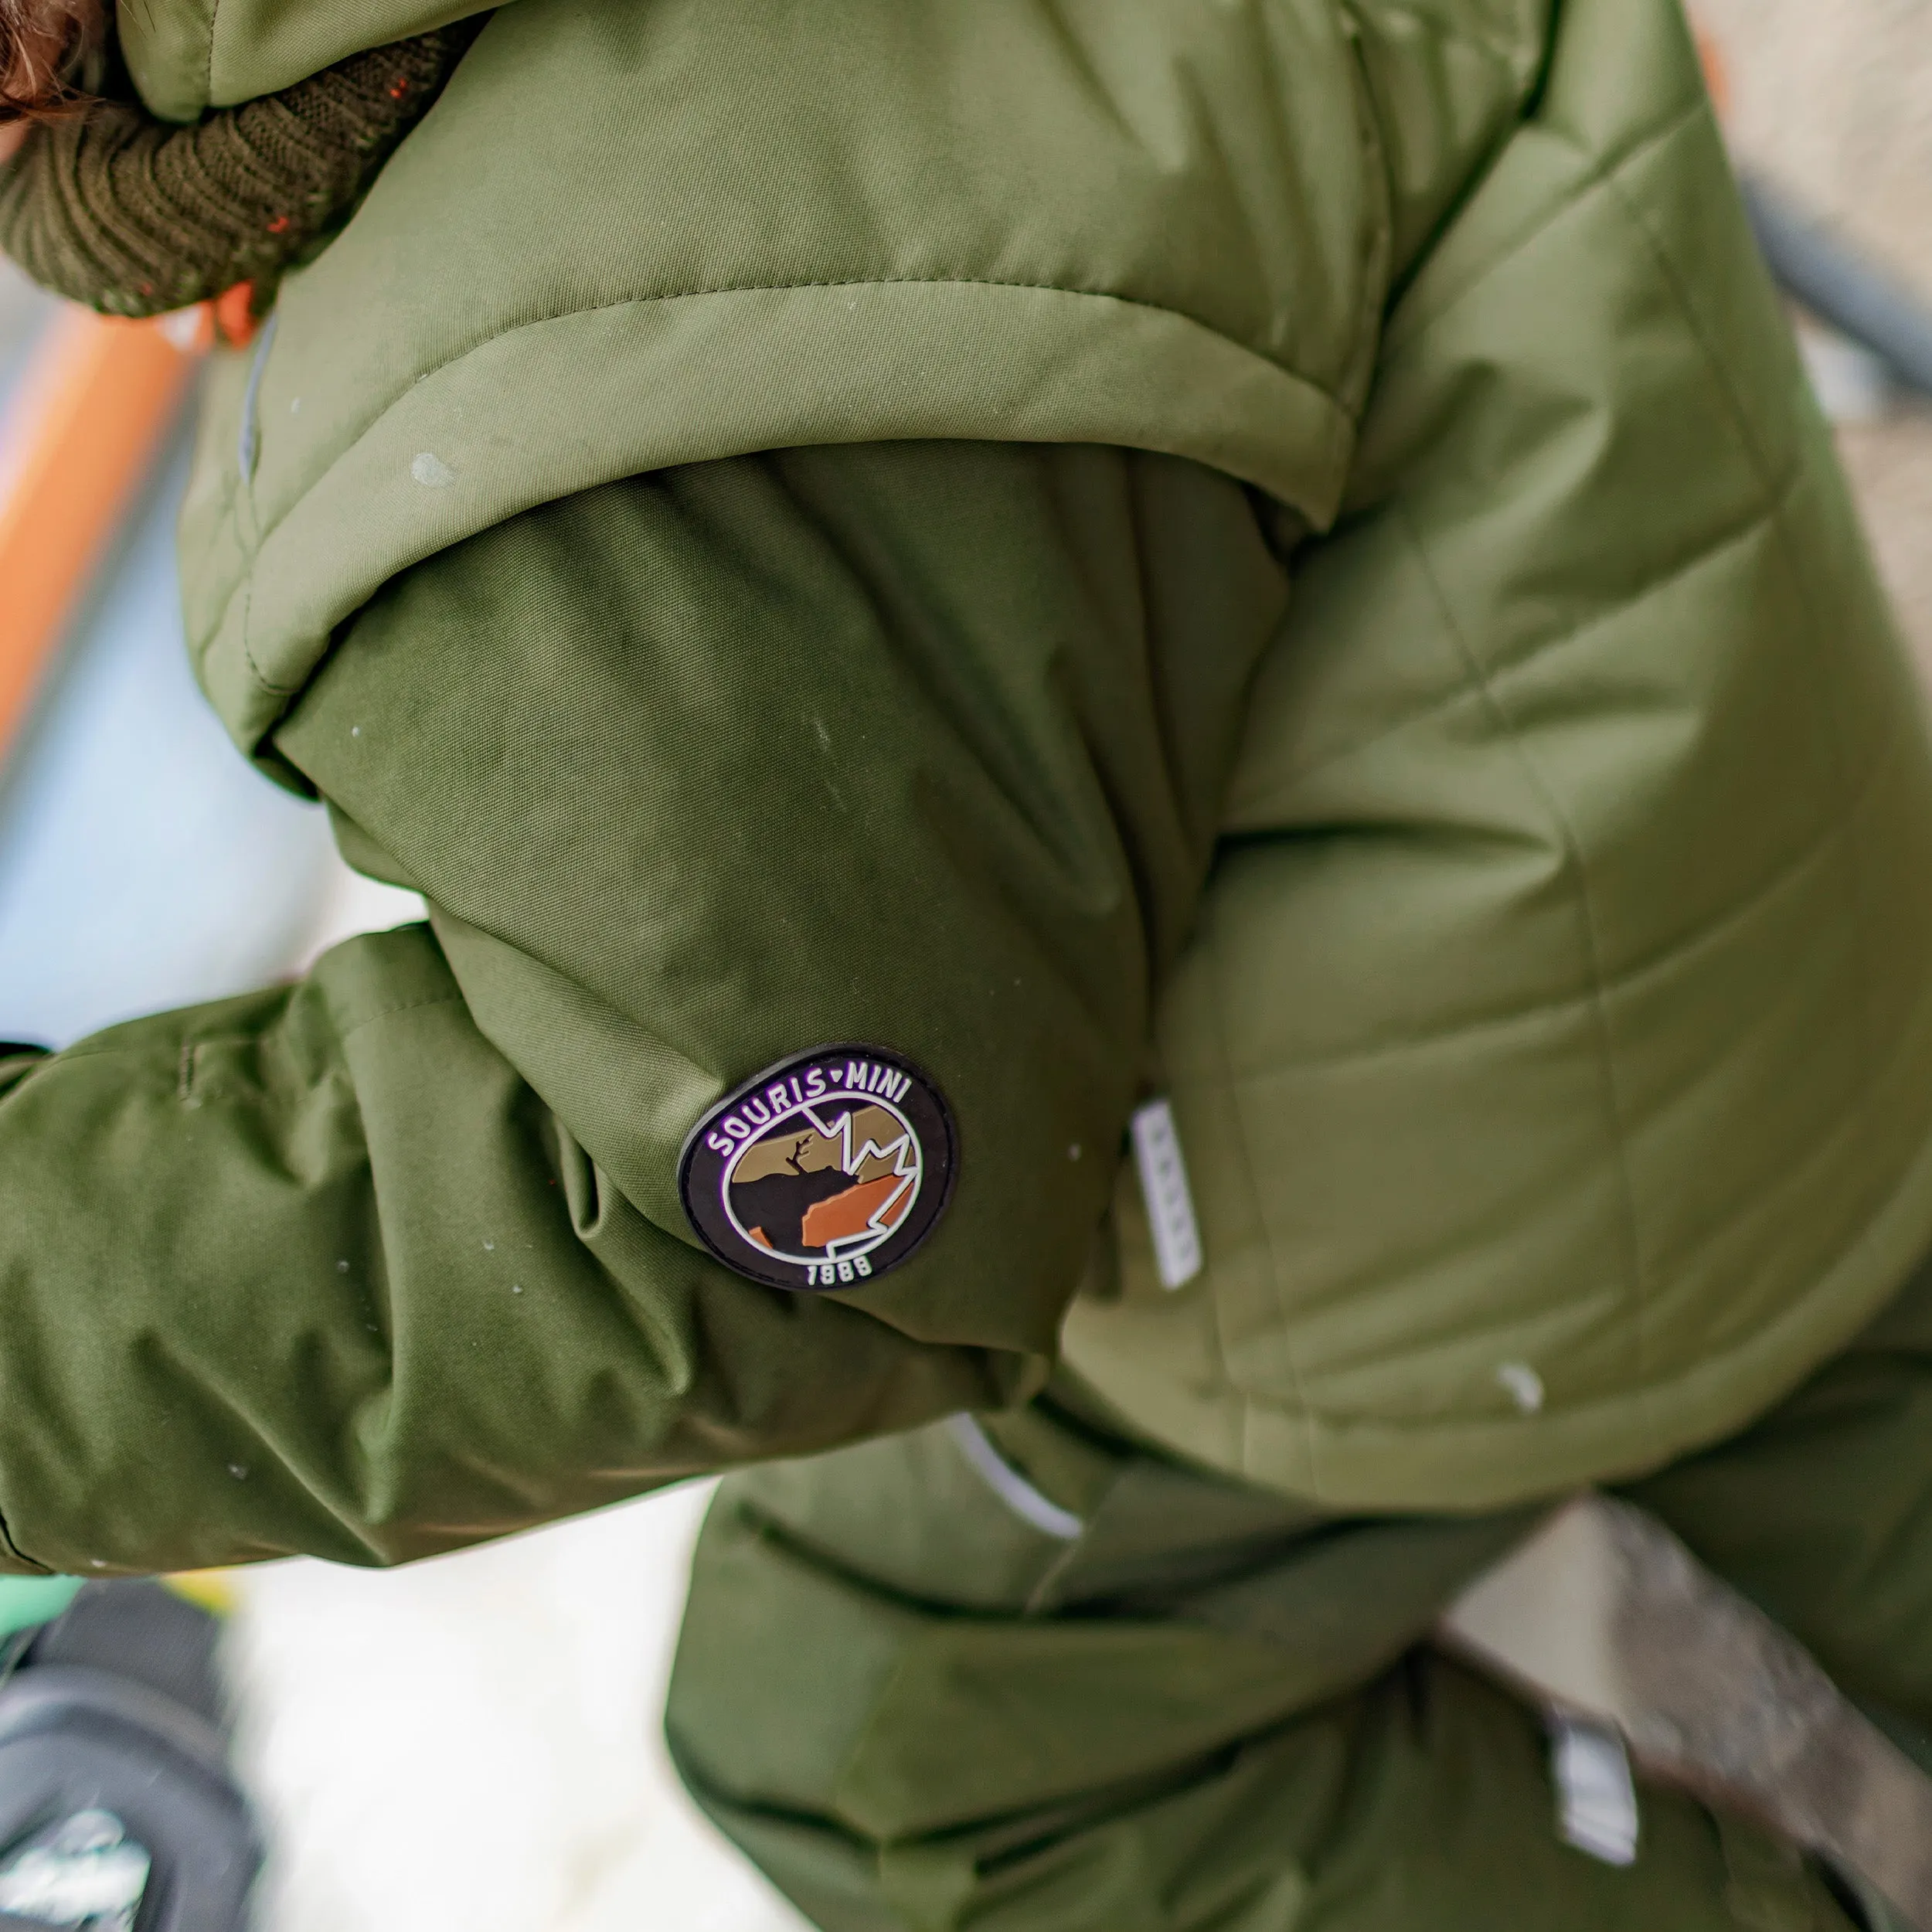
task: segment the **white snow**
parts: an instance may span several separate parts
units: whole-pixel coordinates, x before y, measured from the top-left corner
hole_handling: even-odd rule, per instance
[[[271,1839],[261,1932],[796,1932],[805,1924],[713,1830],[677,1785],[661,1740],[661,1712],[689,1551],[709,1486],[693,1485],[522,1538],[389,1573],[366,1573],[301,1560],[237,1573],[242,1600],[229,1638],[230,1670],[241,1696],[240,1755]]]

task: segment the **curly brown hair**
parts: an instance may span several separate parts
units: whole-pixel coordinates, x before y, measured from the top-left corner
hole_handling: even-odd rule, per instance
[[[0,0],[0,126],[25,120],[46,118],[71,108],[80,100],[76,78],[105,35],[106,0]]]

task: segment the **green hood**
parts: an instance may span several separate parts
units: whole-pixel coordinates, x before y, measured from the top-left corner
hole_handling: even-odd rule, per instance
[[[277,0],[118,0],[117,27],[121,49],[140,92],[151,109],[168,120],[192,121],[207,109],[229,107],[279,90],[354,54],[403,39],[484,10],[471,5],[425,4],[425,0],[352,0],[351,4],[290,4]]]

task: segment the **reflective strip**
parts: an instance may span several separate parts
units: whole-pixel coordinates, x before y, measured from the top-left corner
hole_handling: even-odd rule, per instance
[[[259,338],[247,386],[238,436],[237,456],[241,481],[245,484],[252,481],[258,452],[258,400],[266,362],[275,336],[279,315],[270,315]]]
[[[1054,1503],[1009,1464],[973,1417],[961,1413],[947,1420],[947,1429],[967,1461],[1015,1515],[1043,1533],[1060,1541],[1073,1541],[1081,1535],[1085,1526],[1082,1519]]]
[[[1558,1798],[1558,1832],[1563,1842],[1608,1865],[1624,1866],[1635,1861],[1639,1833],[1638,1810],[1628,1759],[1621,1734],[1611,1726],[1570,1713],[1557,1713],[1551,1716],[1552,1774]]]

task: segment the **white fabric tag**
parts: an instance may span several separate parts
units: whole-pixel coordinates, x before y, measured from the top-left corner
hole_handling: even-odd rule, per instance
[[[1132,1114],[1131,1130],[1140,1184],[1148,1217],[1158,1270],[1163,1287],[1171,1291],[1186,1285],[1199,1273],[1203,1264],[1202,1242],[1172,1110],[1164,1097],[1145,1104]]]
[[[1628,1757],[1621,1736],[1613,1726],[1568,1713],[1556,1713],[1549,1719],[1553,1779],[1557,1790],[1559,1834],[1563,1842],[1605,1863],[1622,1867],[1635,1861],[1639,1833],[1638,1804]]]

